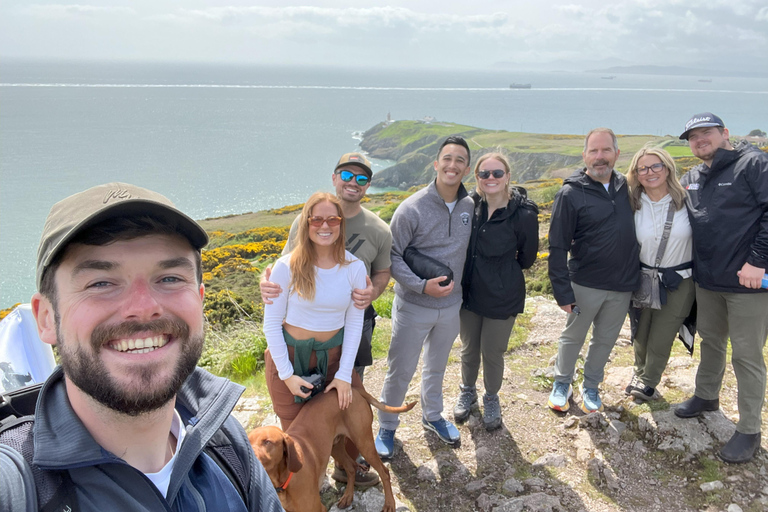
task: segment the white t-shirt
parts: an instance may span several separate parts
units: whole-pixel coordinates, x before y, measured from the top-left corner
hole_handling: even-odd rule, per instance
[[[349,383],[362,333],[364,311],[355,307],[351,295],[355,288],[366,289],[366,269],[364,263],[349,252],[345,251],[348,264],[335,266],[330,269],[315,268],[315,297],[313,301],[305,300],[290,289],[290,259],[293,252],[279,258],[273,267],[270,280],[280,285],[283,291],[271,304],[265,304],[263,326],[269,349],[278,371],[279,376],[283,381],[293,375],[293,366],[290,360],[282,329],[283,322],[305,329],[318,332],[329,332],[344,327],[344,335],[339,369],[335,377]]]
[[[159,471],[155,473],[144,473],[159,490],[164,497],[166,497],[174,464],[186,433],[182,425],[182,421],[178,411],[174,410],[174,414],[171,427],[171,433],[177,438],[176,448],[169,462]]]

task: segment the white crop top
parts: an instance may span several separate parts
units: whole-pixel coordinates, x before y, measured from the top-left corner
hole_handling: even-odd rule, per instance
[[[278,297],[272,300],[273,304],[265,304],[264,311],[263,330],[280,378],[286,381],[293,373],[293,366],[290,360],[282,329],[283,322],[305,329],[320,332],[332,331],[344,327],[344,335],[339,369],[335,377],[351,384],[351,376],[362,332],[364,311],[355,307],[351,297],[353,289],[366,289],[366,265],[346,250],[346,258],[349,264],[336,266],[330,269],[315,268],[315,297],[313,301],[303,299],[290,289],[290,253],[278,259],[272,269],[270,281],[279,284],[283,291]]]

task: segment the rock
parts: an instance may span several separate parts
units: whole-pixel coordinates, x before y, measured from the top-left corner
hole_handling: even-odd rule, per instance
[[[735,504],[730,504],[727,509],[727,512],[743,512],[742,508],[739,505]]]
[[[434,471],[430,468],[422,464],[417,470],[417,479],[421,481],[436,482],[437,477]]]
[[[594,481],[598,483],[602,481],[602,475],[603,461],[599,459],[595,458],[591,458],[587,464],[587,470],[588,474]]]
[[[620,488],[619,480],[612,468],[604,464],[602,469],[604,479],[609,489],[616,490]]]
[[[550,366],[546,368],[538,368],[532,371],[532,376],[537,377],[554,378],[555,374],[554,366]]]
[[[532,463],[532,467],[543,467],[547,466],[552,467],[562,467],[566,465],[566,459],[564,455],[560,454],[554,454],[550,453],[538,458],[537,460]]]
[[[731,475],[727,477],[726,476],[725,481],[729,483],[733,483],[740,482],[742,479],[742,477],[738,475]]]
[[[499,503],[499,505],[493,508],[491,512],[523,512],[524,502],[522,498],[510,498]]]
[[[684,451],[693,455],[712,449],[712,438],[705,429],[704,424],[696,419],[684,419],[676,417],[672,409],[650,413],[644,413],[640,416],[647,418],[646,414],[651,414],[657,425],[656,435],[660,437],[661,441],[658,448],[665,451],[672,450]]]
[[[721,409],[717,411],[709,412],[705,412],[702,414],[701,421],[708,432],[719,442],[724,443],[728,441],[733,435],[736,429],[735,424],[724,415]]]
[[[626,424],[618,420],[615,419],[610,421],[608,427],[608,434],[619,438],[626,428]]]
[[[710,492],[723,489],[724,485],[719,481],[707,482],[700,485],[702,492]]]
[[[523,481],[524,485],[534,491],[538,491],[542,490],[545,486],[545,482],[541,479],[537,477],[532,477]]]
[[[575,416],[569,416],[563,421],[562,425],[564,428],[569,429],[578,426],[580,422],[579,418]]]
[[[602,430],[609,424],[601,412],[595,411],[584,416],[580,422],[580,426],[586,426],[594,429],[598,429]]]
[[[625,388],[632,378],[634,374],[634,368],[630,366],[626,367],[612,367],[606,368],[605,377],[603,383],[604,390],[611,389],[620,390],[622,393],[622,397]]]
[[[526,496],[522,497],[523,505],[525,510],[533,512],[551,512],[562,511],[563,509],[559,499],[555,496],[548,495],[544,493],[539,492]]]
[[[489,512],[492,510],[493,506],[497,504],[497,501],[493,500],[491,497],[482,492],[475,502],[479,511],[484,512]]]
[[[642,432],[654,432],[658,429],[658,425],[653,417],[652,413],[642,413],[638,418],[638,429]]]
[[[504,482],[502,486],[502,490],[505,494],[516,495],[524,492],[524,488],[523,484],[514,478],[509,478]]]
[[[588,432],[581,430],[578,433],[577,438],[574,444],[577,450],[577,455],[576,457],[579,462],[586,462],[591,458],[594,450],[594,446],[591,437]]]
[[[465,490],[470,493],[473,493],[485,488],[490,477],[490,475],[484,478],[470,482],[465,486]]]
[[[484,465],[493,464],[495,460],[497,455],[496,451],[486,446],[482,446],[476,449],[475,456],[479,466]]]

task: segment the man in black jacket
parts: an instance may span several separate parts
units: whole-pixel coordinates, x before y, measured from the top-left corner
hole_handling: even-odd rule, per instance
[[[581,409],[588,413],[604,409],[597,389],[604,376],[604,368],[623,324],[632,294],[639,284],[639,253],[625,177],[612,169],[620,153],[615,134],[608,128],[597,128],[587,133],[583,155],[585,167],[566,179],[554,202],[549,235],[550,246],[549,275],[557,302],[568,315],[566,326],[560,337],[553,388],[548,401],[549,408],[559,411],[568,411],[576,362],[590,326],[595,325],[585,360]]]
[[[701,337],[701,361],[697,372],[694,396],[677,407],[674,412],[679,417],[690,418],[719,408],[719,395],[726,364],[727,341],[730,336],[732,350],[732,363],[737,380],[739,419],[735,433],[718,454],[725,462],[738,463],[750,461],[759,447],[761,438],[761,411],[765,396],[766,368],[762,353],[768,334],[768,293],[760,286],[768,265],[768,155],[744,140],[733,147],[722,119],[711,113],[701,113],[689,120],[680,138],[688,140],[693,154],[703,161],[680,180],[689,195],[688,208],[694,243],[694,274],[698,312],[697,328]]]

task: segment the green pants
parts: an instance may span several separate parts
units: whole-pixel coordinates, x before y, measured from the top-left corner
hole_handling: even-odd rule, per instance
[[[478,375],[482,354],[485,393],[489,395],[496,395],[501,387],[504,368],[504,354],[509,343],[510,335],[516,319],[514,315],[502,320],[484,317],[466,309],[462,308],[460,312],[460,335],[462,343],[461,364],[462,382],[464,386],[475,386]]]
[[[736,430],[744,434],[760,433],[762,408],[765,396],[766,380],[766,367],[762,352],[768,335],[768,293],[728,293],[706,290],[696,285],[697,315],[697,329],[702,339],[701,348],[701,360],[696,377],[695,395],[703,399],[710,400],[719,398],[726,362],[727,341],[730,335],[732,351],[732,363],[738,386],[738,398],[739,420]]]
[[[677,289],[667,293],[667,303],[659,310],[647,308],[642,311],[639,319],[637,332],[634,340],[635,372],[643,384],[652,388],[656,388],[666,367],[675,338],[683,322],[690,312],[695,296],[694,282],[690,277],[682,281]]]

